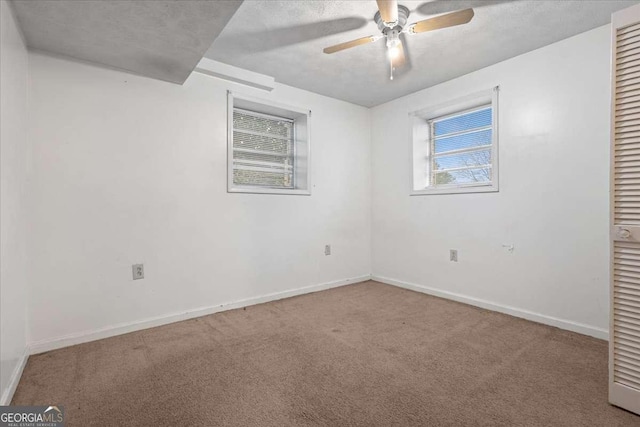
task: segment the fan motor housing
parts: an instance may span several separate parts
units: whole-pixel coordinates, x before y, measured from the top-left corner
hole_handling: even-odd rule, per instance
[[[387,31],[392,30],[396,30],[399,32],[403,29],[407,22],[408,17],[410,13],[409,9],[406,7],[398,4],[398,19],[396,23],[388,23],[393,25],[390,26],[382,20],[379,10],[374,16],[374,20],[378,26],[379,30],[386,35]]]

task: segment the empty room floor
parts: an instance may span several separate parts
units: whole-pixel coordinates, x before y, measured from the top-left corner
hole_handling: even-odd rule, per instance
[[[559,425],[638,426],[637,416],[607,404],[607,342],[593,338],[497,313],[371,281],[225,312],[62,349],[30,357],[12,405],[57,404],[65,407],[67,426],[130,425],[134,426],[184,425],[290,426],[313,425],[488,425],[521,426]]]

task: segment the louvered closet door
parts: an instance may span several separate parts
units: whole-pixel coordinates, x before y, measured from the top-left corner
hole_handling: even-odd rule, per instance
[[[640,414],[640,5],[615,13],[612,17],[612,84],[612,231],[612,264],[611,298],[609,399],[611,403]]]

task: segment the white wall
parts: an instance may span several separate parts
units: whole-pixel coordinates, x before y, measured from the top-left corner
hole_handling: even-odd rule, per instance
[[[27,68],[28,57],[24,42],[8,3],[3,0],[0,3],[0,170],[1,174],[0,199],[0,364],[0,404],[5,404],[11,394],[9,390],[12,378],[21,367],[26,345],[27,248],[26,244],[28,201],[26,192],[29,160],[29,151],[27,141]]]
[[[364,108],[279,84],[271,94],[195,73],[181,86],[32,53],[30,57],[30,137],[34,149],[32,285],[29,340],[36,343],[142,320],[304,287],[366,276],[370,274],[370,111]],[[311,132],[313,187],[311,196],[232,194],[226,193],[226,89],[312,110]],[[145,280],[131,281],[131,264],[145,264]],[[332,256],[324,256],[324,244],[332,244]]]
[[[33,53],[29,62],[30,141],[33,146],[30,325],[28,340],[38,348],[50,348],[46,341],[68,338],[141,321],[315,285],[374,275],[393,283],[420,288],[599,336],[607,336],[608,302],[609,28],[603,27],[369,110],[280,84],[271,94],[194,73],[183,87]],[[500,193],[481,194],[409,196],[411,174],[408,113],[495,86],[500,84]],[[313,196],[238,195],[226,193],[226,89],[312,110]],[[133,282],[130,276],[133,263],[144,263],[146,279]],[[459,263],[448,262],[448,249],[459,249]],[[333,255],[324,257],[323,247],[332,243]],[[504,243],[516,245],[513,254],[502,247]]]
[[[608,195],[610,95],[609,82],[609,27],[605,26],[374,108],[372,112],[372,152],[373,188],[372,213],[373,275],[404,285],[416,285],[429,291],[499,309],[605,338],[608,322]],[[500,193],[410,196],[410,130],[407,113],[421,108],[440,104],[499,84]],[[459,249],[459,263],[448,262],[449,249]],[[503,247],[503,243],[516,245],[512,254]]]

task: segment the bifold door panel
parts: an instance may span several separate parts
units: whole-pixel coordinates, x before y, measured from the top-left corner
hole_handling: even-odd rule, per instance
[[[611,281],[609,383],[609,398],[611,403],[636,413],[640,414],[640,6],[635,6],[616,13],[612,17],[612,56],[611,193],[611,264]]]

